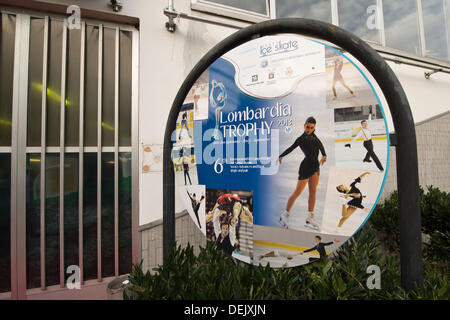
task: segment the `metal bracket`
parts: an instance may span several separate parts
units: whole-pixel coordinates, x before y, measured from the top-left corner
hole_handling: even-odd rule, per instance
[[[426,79],[429,79],[431,75],[435,73],[443,71],[442,70],[442,68],[438,69],[436,69],[429,72],[425,72],[424,75]]]
[[[110,0],[110,5],[112,8],[114,12],[119,12],[122,8],[123,7],[122,3],[118,0]]]
[[[224,27],[236,29],[241,29],[244,27],[239,25],[220,21],[216,20],[208,19],[196,16],[189,15],[185,13],[179,12],[165,8],[163,12],[169,19],[169,21],[165,23],[166,29],[171,33],[175,32],[176,28],[176,24],[174,20],[176,19],[178,24],[181,18],[192,21],[196,21],[198,22],[211,24]],[[261,37],[258,35],[254,37]]]
[[[174,20],[177,18],[179,19],[180,15],[180,14],[175,11],[172,11],[167,8],[165,8],[163,12],[165,16],[166,15],[168,17],[169,21],[165,23],[165,26],[168,31],[172,33],[174,33],[176,29],[176,24]]]

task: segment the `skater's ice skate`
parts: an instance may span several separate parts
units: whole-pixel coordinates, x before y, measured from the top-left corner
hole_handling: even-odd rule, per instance
[[[288,228],[288,223],[289,213],[286,211],[285,211],[281,214],[279,222],[284,228]]]
[[[314,217],[314,213],[313,212],[309,212],[308,216],[306,220],[305,226],[316,230],[319,230],[320,228],[319,224],[315,221]]]

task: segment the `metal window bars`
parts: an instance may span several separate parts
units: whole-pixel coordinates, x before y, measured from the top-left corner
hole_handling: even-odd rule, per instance
[[[80,270],[80,283],[84,283],[83,271],[86,266],[83,256],[83,216],[84,176],[85,172],[84,161],[84,153],[97,153],[97,280],[102,281],[101,211],[102,189],[102,153],[109,152],[114,153],[114,211],[109,214],[114,215],[114,276],[119,276],[119,152],[131,152],[132,166],[132,184],[131,188],[132,202],[131,212],[132,262],[137,262],[139,256],[138,213],[138,90],[138,47],[139,36],[138,31],[132,27],[120,25],[108,26],[83,20],[80,28],[79,105],[79,146],[65,146],[66,120],[66,87],[69,80],[66,70],[68,50],[75,50],[68,47],[68,30],[66,26],[67,20],[56,17],[12,13],[16,18],[16,24],[12,112],[12,134],[11,147],[1,147],[1,153],[11,153],[11,299],[25,299],[27,294],[26,268],[27,254],[27,234],[31,230],[26,230],[27,208],[26,204],[27,176],[27,154],[36,153],[40,155],[40,203],[39,238],[40,252],[39,256],[40,280],[40,288],[45,291],[48,265],[46,267],[46,180],[48,173],[46,169],[46,159],[49,154],[59,154],[59,287],[65,287],[65,279],[66,275],[64,253],[65,248],[64,219],[64,193],[65,153],[78,153],[78,215],[77,219],[78,231],[78,262]],[[43,18],[43,42],[41,118],[33,121],[40,121],[40,146],[27,146],[28,88],[29,57],[34,53],[30,49],[30,18]],[[47,122],[48,116],[47,103],[49,98],[48,77],[49,64],[56,61],[49,61],[49,47],[51,43],[49,26],[53,20],[63,21],[62,36],[61,69],[60,115],[59,146],[47,146],[49,132]],[[86,30],[88,25],[99,27],[98,56],[97,146],[85,146],[85,124]],[[103,41],[103,31],[105,27],[115,30],[114,92],[114,146],[102,146],[102,97],[103,81],[102,77]],[[131,59],[131,138],[131,145],[119,146],[119,109],[119,91],[121,84],[119,65],[121,59]],[[120,32],[131,32],[132,57],[120,57]]]

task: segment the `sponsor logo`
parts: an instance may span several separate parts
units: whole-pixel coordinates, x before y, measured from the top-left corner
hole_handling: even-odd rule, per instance
[[[285,73],[287,76],[291,76],[293,74],[293,70],[291,66],[287,66],[289,67],[286,67],[286,69]]]

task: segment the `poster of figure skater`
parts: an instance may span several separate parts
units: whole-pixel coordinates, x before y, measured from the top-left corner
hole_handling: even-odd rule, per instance
[[[322,225],[322,231],[328,233],[350,236],[354,234],[363,224],[370,214],[379,195],[383,181],[384,175],[379,173],[367,171],[356,170],[344,168],[332,167],[330,171],[330,175],[328,183],[324,215]]]
[[[278,159],[279,169],[273,180],[274,192],[271,196],[271,203],[267,203],[268,213],[273,212],[271,216],[272,220],[258,224],[300,230],[312,230],[320,231],[320,227],[324,206],[329,167],[334,164],[334,131],[333,110],[325,108],[325,79],[323,75],[305,80],[288,101],[292,98],[293,112],[293,125],[290,131],[280,132],[280,144],[279,148],[280,154]]]
[[[186,103],[182,105],[178,118],[177,118],[175,135],[172,139],[174,142],[174,146],[183,146],[192,145],[194,142],[194,114],[193,116],[194,103]]]
[[[209,82],[209,69],[208,69],[202,73],[202,74],[196,81],[186,97],[184,103],[185,104],[193,103],[193,112],[194,120],[202,120],[208,118],[208,109],[209,103],[208,105]]]
[[[253,252],[253,195],[252,191],[247,191],[208,189],[206,191],[206,235],[209,240],[215,242],[217,246],[223,250],[228,254],[240,260],[251,263]]]
[[[354,57],[318,41],[308,39],[296,34],[282,34],[258,37],[232,49],[210,64],[207,71],[191,82],[178,118],[172,155],[174,162],[176,184],[182,194],[184,203],[196,225],[204,227],[207,238],[231,256],[246,262],[280,267],[302,265],[324,257],[337,248],[365,222],[380,194],[389,156],[387,129],[382,106],[371,82],[373,78]],[[202,199],[200,191],[191,189],[199,184],[205,187],[206,196]],[[205,216],[202,222],[203,207]]]
[[[339,108],[334,110],[335,118],[335,144],[336,166],[370,171],[383,172],[387,165],[388,149],[388,143],[386,125],[380,107],[376,105],[344,108]]]
[[[204,185],[187,185],[185,186],[179,186],[178,189],[179,195],[182,199],[183,203],[191,218],[204,235],[206,236],[205,208],[206,198],[206,190]]]
[[[174,147],[172,150],[172,161],[174,166],[175,172],[175,183],[177,186],[182,185],[198,185],[198,177],[196,164],[195,160],[194,145],[190,145],[188,146]]]
[[[306,264],[326,257],[346,241],[348,237],[344,236],[310,231],[300,231],[288,229],[281,232],[275,228],[257,225],[254,225],[254,265],[260,265],[265,266],[269,263],[271,267],[293,267]]]
[[[346,106],[355,106],[375,104],[378,102],[373,92],[371,87],[360,71],[367,73],[366,69],[351,55],[345,52],[345,53],[327,47],[325,51],[326,59],[326,70],[327,84],[326,99],[328,108],[336,108]]]

